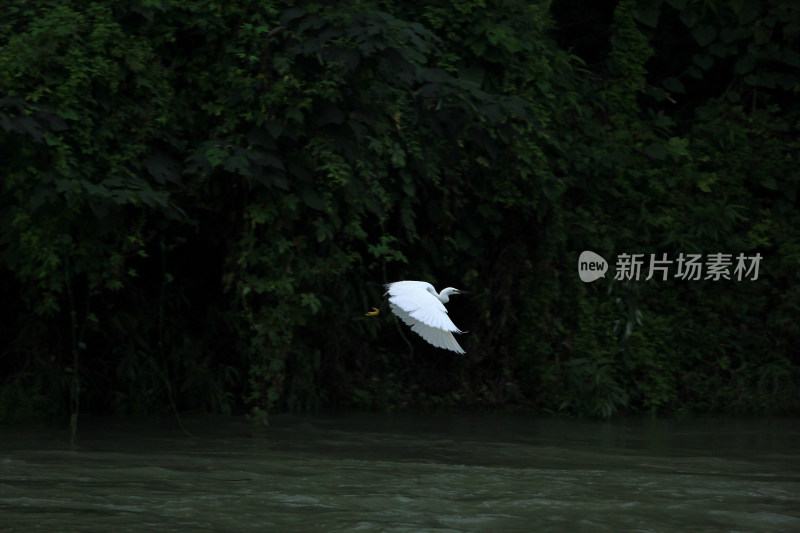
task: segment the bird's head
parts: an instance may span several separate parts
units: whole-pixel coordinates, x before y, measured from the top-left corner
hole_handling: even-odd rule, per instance
[[[463,291],[450,287],[446,287],[448,288],[443,289],[438,296],[440,300],[444,303],[448,303],[450,294],[459,294]]]

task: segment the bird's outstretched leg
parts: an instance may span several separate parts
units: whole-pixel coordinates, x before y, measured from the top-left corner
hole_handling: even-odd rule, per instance
[[[373,310],[366,313],[365,316],[374,316],[378,315],[380,311],[376,308],[374,307],[371,309]]]

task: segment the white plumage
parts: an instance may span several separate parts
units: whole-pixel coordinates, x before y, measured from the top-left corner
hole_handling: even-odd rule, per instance
[[[454,337],[453,333],[464,333],[457,328],[449,317],[444,304],[448,302],[450,294],[459,294],[459,290],[449,287],[444,289],[438,294],[430,283],[419,281],[400,281],[386,285],[390,307],[394,313],[416,333],[433,346],[453,351],[460,354],[465,353]]]

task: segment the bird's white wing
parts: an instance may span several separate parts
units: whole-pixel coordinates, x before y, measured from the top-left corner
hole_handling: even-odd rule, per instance
[[[386,285],[391,310],[416,333],[435,347],[451,350],[461,354],[465,353],[453,336],[453,332],[462,333],[451,320],[444,305],[435,295],[428,291],[429,287],[434,290],[429,283],[417,281],[402,281]]]
[[[427,290],[434,288],[429,283],[417,281],[401,281],[386,285],[390,303],[394,304],[402,310],[411,318],[428,326],[450,332],[463,333],[455,325],[449,317],[446,307],[435,295]],[[414,325],[402,316],[398,315],[409,325]]]

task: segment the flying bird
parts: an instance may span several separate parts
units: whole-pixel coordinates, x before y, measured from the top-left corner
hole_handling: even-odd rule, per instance
[[[444,304],[449,302],[450,294],[458,294],[463,291],[450,287],[445,288],[438,294],[430,283],[419,281],[399,281],[386,285],[390,308],[397,316],[426,341],[436,347],[453,351],[460,354],[465,353],[454,337],[453,333],[465,333],[456,327],[450,318]]]

